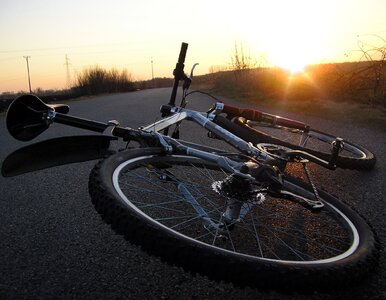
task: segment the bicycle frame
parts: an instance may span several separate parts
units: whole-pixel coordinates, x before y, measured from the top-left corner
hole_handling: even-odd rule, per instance
[[[248,155],[261,158],[262,160],[271,161],[273,160],[269,155],[261,151],[250,143],[246,142],[232,133],[228,131],[220,126],[216,125],[212,120],[217,115],[213,114],[204,113],[182,108],[173,107],[169,109],[172,115],[152,124],[146,126],[141,128],[143,130],[147,132],[159,132],[183,121],[184,120],[189,120],[193,121],[209,131],[215,134],[240,151]]]
[[[174,107],[167,105],[161,107],[161,113],[169,116],[149,125],[139,128],[147,132],[154,132],[167,131],[173,125],[178,124],[185,120],[193,121],[215,135],[245,154],[261,160],[267,163],[277,164],[285,167],[285,161],[282,157],[263,151],[261,147],[256,147],[251,143],[247,142],[231,132],[216,124],[214,121],[217,115],[223,112],[224,104],[222,103],[216,103],[213,110],[209,113],[199,112],[180,107]],[[331,170],[335,170],[335,166],[328,162],[308,153],[301,151],[288,149],[286,155],[288,158],[300,156]]]

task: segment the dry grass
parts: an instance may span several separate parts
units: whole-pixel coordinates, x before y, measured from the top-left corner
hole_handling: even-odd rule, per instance
[[[358,125],[369,128],[379,130],[386,131],[386,109],[381,106],[376,106],[364,103],[360,103],[352,101],[345,101],[337,102],[332,100],[319,98],[318,99],[298,100],[294,99],[286,100],[264,99],[251,95],[245,95],[241,97],[234,92],[228,93],[226,92],[216,91],[216,94],[226,97],[239,100],[243,106],[252,105],[264,110],[264,107],[268,107],[284,113],[289,112],[307,116],[313,116],[324,119],[339,121],[346,123]],[[207,85],[206,90],[211,90]]]
[[[325,99],[315,99],[309,100],[298,101],[294,100],[288,101],[269,102],[265,101],[265,105],[269,105],[276,108],[281,111],[287,111],[305,115],[314,116],[321,118],[340,121],[347,123],[354,124],[374,129],[386,131],[386,110],[378,106],[373,106],[366,104],[361,104],[353,102],[338,102]],[[252,98],[245,101],[254,102]]]
[[[245,105],[250,104],[274,108],[278,111],[291,112],[351,123],[382,130],[386,130],[386,83],[382,80],[378,94],[374,93],[372,77],[368,75],[365,79],[361,72],[361,86],[358,81],[352,82],[358,66],[363,68],[364,64],[344,63],[346,64],[334,64],[311,66],[305,73],[294,76],[278,69],[254,69],[239,71],[218,72],[200,77],[195,79],[196,88],[203,89],[217,95],[239,100]]]

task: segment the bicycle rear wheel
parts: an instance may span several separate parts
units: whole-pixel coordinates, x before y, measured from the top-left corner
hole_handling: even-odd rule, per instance
[[[249,142],[256,144],[261,143],[269,143],[284,146],[296,150],[305,151],[328,162],[332,159],[332,144],[338,137],[314,129],[304,130],[260,122],[252,121],[246,119],[242,117],[235,118],[233,122],[240,126],[229,126],[228,122],[223,122],[225,118],[220,116],[217,121],[220,125]],[[364,170],[373,168],[376,161],[374,154],[365,148],[343,139],[343,149],[339,154],[335,161],[336,166],[342,168]]]
[[[227,207],[227,198],[216,190],[215,186],[229,175],[215,164],[189,156],[173,155],[162,155],[161,149],[150,148],[120,152],[97,164],[90,176],[89,189],[92,200],[97,210],[113,229],[152,254],[160,256],[170,263],[179,265],[190,271],[204,274],[213,279],[231,281],[237,284],[282,289],[323,289],[344,284],[367,273],[377,254],[374,234],[366,223],[352,210],[332,196],[320,191],[320,196],[326,207],[316,212],[286,197],[271,197],[265,194],[265,201],[245,200],[238,220],[231,223],[224,222],[224,213]],[[284,183],[284,190],[305,198],[313,197],[312,189],[300,181],[288,177]]]

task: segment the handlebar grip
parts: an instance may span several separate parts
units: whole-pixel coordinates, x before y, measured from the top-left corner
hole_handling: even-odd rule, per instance
[[[226,104],[224,104],[223,112],[233,117],[240,116],[250,120],[259,121],[260,121],[263,113],[257,110],[241,108],[233,106]]]
[[[270,118],[274,118],[275,119],[274,123],[280,126],[281,126],[294,129],[298,129],[307,132],[310,130],[310,126],[301,122],[294,120],[277,116],[269,115]]]
[[[187,52],[188,44],[183,42],[181,45],[180,54],[179,53],[178,63],[182,63],[182,65],[185,61],[186,54]]]
[[[258,110],[240,108],[224,104],[223,112],[228,114],[233,117],[240,116],[252,121],[263,122],[275,125],[307,131],[311,128],[309,126],[301,122],[294,120],[262,112]]]

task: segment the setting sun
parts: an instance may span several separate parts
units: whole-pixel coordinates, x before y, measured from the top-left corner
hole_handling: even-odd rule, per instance
[[[287,53],[286,52],[287,56],[281,55],[277,58],[273,57],[272,59],[274,65],[287,71],[288,71],[293,74],[303,72],[306,65],[307,65],[311,62],[305,60],[304,57],[300,56],[295,53]]]
[[[327,40],[333,34],[333,29],[337,24],[335,19],[334,4],[329,1],[317,2],[305,0],[290,1],[280,2],[280,9],[277,8],[278,2],[274,1],[267,4],[267,9],[275,11],[274,19],[269,15],[262,15],[260,22],[267,25],[263,32],[259,32],[260,40],[255,43],[254,47],[264,48],[267,58],[271,65],[285,69],[293,73],[302,72],[306,65],[322,62],[329,55],[329,49],[327,45]],[[256,31],[249,30],[249,35],[252,36]],[[329,16],[328,20],[325,16]]]

